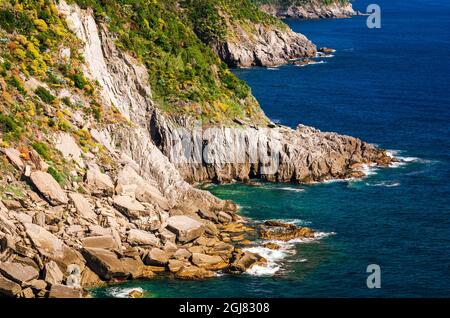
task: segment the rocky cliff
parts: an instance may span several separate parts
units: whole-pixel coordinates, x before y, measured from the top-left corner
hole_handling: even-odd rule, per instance
[[[281,27],[272,25],[256,24],[252,24],[252,31],[250,32],[238,23],[234,24],[230,24],[228,28],[233,30],[233,36],[228,37],[223,41],[213,44],[214,51],[231,67],[240,67],[261,66],[270,67],[277,66],[288,63],[289,60],[315,56],[316,52],[316,46],[303,35],[292,31],[289,27]]]
[[[345,18],[357,15],[353,8],[351,3],[345,0],[344,1],[340,0],[327,1],[319,0],[306,0],[308,1],[300,0],[281,1],[273,0],[256,0],[262,10],[271,15],[281,18],[311,19],[328,18]]]
[[[255,265],[264,265],[264,259],[258,255],[242,251],[248,229],[236,213],[236,205],[194,187],[192,183],[207,181],[225,182],[258,178],[274,181],[312,182],[337,178],[362,177],[364,165],[387,165],[391,160],[385,152],[355,138],[299,126],[296,130],[272,124],[259,109],[257,122],[225,112],[230,118],[225,125],[198,122],[198,117],[189,113],[174,113],[164,108],[153,94],[151,63],[144,63],[123,47],[104,16],[95,16],[91,7],[83,8],[60,0],[58,4],[37,2],[3,9],[1,34],[7,44],[0,47],[1,130],[0,225],[0,294],[16,297],[82,297],[85,289],[103,283],[127,279],[150,278],[158,271],[167,271],[182,279],[198,279],[215,276],[214,271],[242,272]],[[312,230],[290,228],[287,237],[315,235]],[[243,88],[230,75],[215,78],[225,80],[229,86]],[[17,30],[16,15],[33,27]],[[277,59],[266,51],[268,62]],[[47,22],[36,16],[50,16]],[[292,50],[300,52],[300,48],[292,44]],[[243,94],[242,106],[249,96]],[[263,239],[271,236],[266,230]]]

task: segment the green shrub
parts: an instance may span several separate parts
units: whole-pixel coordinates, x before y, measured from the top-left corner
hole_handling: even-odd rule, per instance
[[[3,114],[0,114],[0,125],[3,133],[20,133],[21,129],[20,125],[11,117],[7,115]]]
[[[50,104],[57,98],[51,94],[47,89],[41,86],[35,90],[35,94],[40,97],[43,102]]]
[[[50,166],[47,171],[60,185],[64,186],[67,180],[67,176],[63,173],[57,170],[51,166]]]
[[[49,160],[51,159],[51,151],[46,143],[45,143],[37,141],[31,144],[34,150],[44,159],[48,161]]]

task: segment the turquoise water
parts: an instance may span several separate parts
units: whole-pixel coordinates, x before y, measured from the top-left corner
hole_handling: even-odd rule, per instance
[[[153,297],[312,297],[431,297],[450,296],[450,140],[450,95],[448,84],[450,69],[450,4],[443,0],[420,0],[398,1],[379,0],[382,10],[382,27],[379,31],[366,29],[364,16],[343,20],[287,21],[293,29],[305,34],[320,46],[337,48],[334,58],[322,60],[326,63],[304,67],[286,66],[273,70],[260,68],[235,71],[239,77],[247,81],[269,117],[283,124],[294,127],[299,123],[356,136],[391,150],[402,159],[402,164],[395,168],[375,170],[363,180],[309,185],[264,184],[256,186],[241,185],[213,186],[209,189],[219,197],[234,200],[241,206],[241,214],[255,220],[280,219],[311,227],[322,233],[321,238],[310,242],[299,242],[285,245],[282,253],[267,256],[271,262],[270,270],[237,276],[225,275],[211,280],[190,282],[162,278],[146,282],[132,282],[95,291],[95,295],[101,297],[117,296],[129,287],[140,287],[150,292]],[[381,265],[381,289],[367,289],[366,284],[366,267],[370,264]],[[363,11],[368,1],[356,1],[355,7]]]

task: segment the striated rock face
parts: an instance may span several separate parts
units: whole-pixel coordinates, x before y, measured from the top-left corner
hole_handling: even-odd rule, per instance
[[[310,0],[300,5],[296,5],[294,0],[292,5],[280,4],[264,4],[260,5],[260,9],[271,15],[281,18],[313,19],[326,18],[345,18],[353,16],[358,14],[353,9],[352,4],[348,2],[334,1],[329,4],[325,4],[319,0]]]
[[[247,181],[252,178],[261,178],[269,181],[306,183],[341,178],[362,177],[364,165],[374,164],[387,165],[392,159],[383,151],[354,137],[340,135],[335,133],[322,132],[313,128],[299,125],[296,130],[282,126],[271,128],[261,128],[245,127],[235,128],[197,129],[185,135],[167,126],[157,130],[162,134],[157,138],[161,141],[160,146],[163,151],[177,167],[186,180],[193,182],[211,181],[218,182],[229,182],[233,180]]]
[[[239,67],[262,66],[270,67],[285,64],[290,60],[307,57],[313,57],[316,52],[316,46],[303,35],[292,31],[288,26],[284,28],[264,25],[260,24],[254,25],[254,32],[249,32],[244,28],[238,24],[228,27],[233,29],[234,35],[225,41],[213,45],[213,48],[220,58],[231,67]]]

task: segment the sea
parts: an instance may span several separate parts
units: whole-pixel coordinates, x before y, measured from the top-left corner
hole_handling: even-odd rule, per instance
[[[381,28],[368,28],[366,15],[348,19],[286,20],[293,30],[304,34],[319,47],[329,47],[336,50],[332,57],[316,58],[315,63],[304,67],[289,65],[276,68],[256,68],[235,70],[236,74],[250,85],[266,114],[275,122],[295,128],[299,123],[327,131],[355,136],[389,150],[400,162],[391,167],[369,169],[365,178],[358,180],[333,181],[308,185],[267,183],[219,185],[212,185],[207,189],[219,197],[233,200],[239,204],[241,214],[256,224],[271,219],[310,227],[317,232],[315,239],[284,242],[280,250],[266,250],[258,240],[246,248],[267,258],[268,266],[255,268],[241,275],[221,274],[215,278],[203,281],[181,281],[162,276],[152,281],[132,281],[91,291],[94,297],[126,297],[132,288],[143,290],[146,297],[450,297],[450,6],[450,2],[443,0],[357,0],[353,7],[365,13],[368,5],[375,2],[381,9]],[[377,268],[374,279],[372,268]]]

